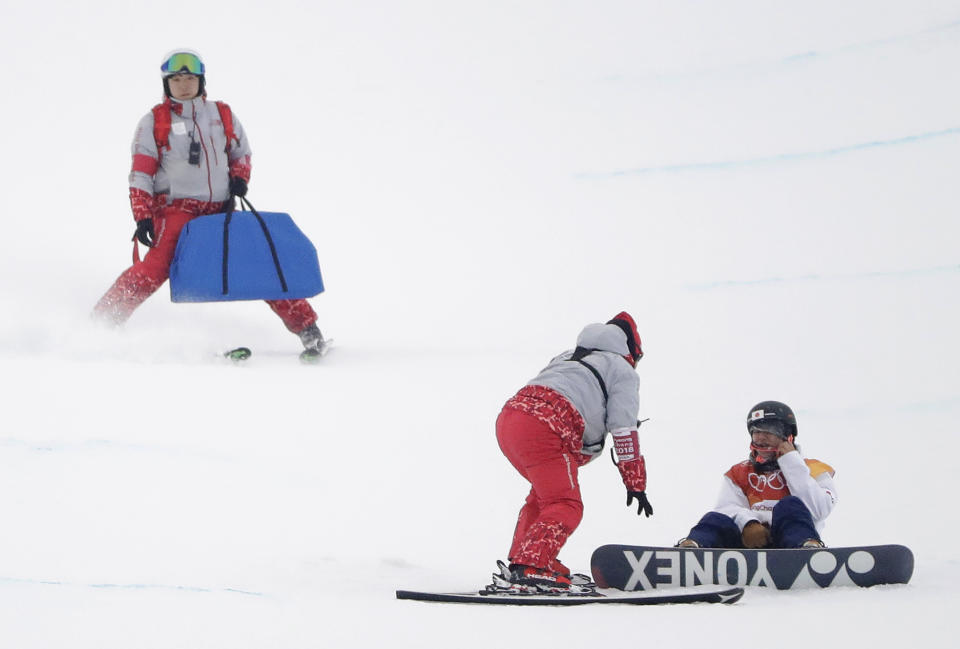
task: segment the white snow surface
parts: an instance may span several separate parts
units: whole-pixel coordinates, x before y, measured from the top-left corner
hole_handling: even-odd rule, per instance
[[[958,219],[960,140],[960,3],[955,1],[696,1],[214,2],[179,4],[50,1],[4,4],[0,43],[4,59],[3,233],[0,246],[0,646],[27,648],[624,646],[953,647],[960,563],[956,490],[960,399]],[[527,487],[499,452],[492,429],[501,404],[591,322],[604,321],[624,308],[637,316],[647,357],[640,363],[642,438],[655,516],[642,520],[626,507],[618,473],[604,458],[580,472],[586,515],[560,557],[585,572],[593,549],[604,543],[673,544],[712,505],[722,472],[748,452],[743,416],[759,400],[779,399],[796,409],[804,453],[834,465],[841,500],[825,527],[829,545],[901,543],[915,551],[917,569],[909,585],[788,592],[753,589],[735,606],[503,608],[397,602],[394,589],[469,589],[482,585],[505,552]],[[164,286],[119,332],[97,328],[87,319],[92,305],[129,262],[128,148],[136,122],[160,97],[160,55],[178,46],[195,47],[207,58],[209,96],[230,102],[255,148],[250,198],[260,210],[290,212],[317,246],[328,290],[312,301],[336,347],[316,368],[297,363],[299,343],[261,303],[173,305]],[[217,352],[241,344],[255,351],[242,368],[217,359]]]

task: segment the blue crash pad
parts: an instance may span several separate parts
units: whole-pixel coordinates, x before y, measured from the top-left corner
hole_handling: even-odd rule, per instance
[[[294,299],[310,297],[321,293],[324,288],[315,247],[296,225],[288,213],[235,211],[202,216],[191,220],[182,229],[170,270],[171,301],[176,302],[213,302],[217,301]]]

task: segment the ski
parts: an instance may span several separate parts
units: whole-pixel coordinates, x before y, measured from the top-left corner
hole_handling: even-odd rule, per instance
[[[252,355],[252,351],[246,347],[239,347],[223,353],[223,357],[234,362],[240,362],[249,359]]]
[[[744,589],[739,587],[719,589],[675,589],[669,592],[660,592],[652,594],[642,594],[613,590],[606,592],[595,591],[584,593],[541,593],[531,594],[481,591],[467,592],[428,592],[401,590],[396,591],[396,599],[432,602],[471,604],[561,606],[569,606],[595,604],[659,605],[670,604],[716,603],[731,604],[739,600],[744,595]]]
[[[317,364],[323,357],[327,355],[332,347],[333,339],[324,339],[320,344],[318,348],[310,348],[303,351],[299,357],[301,363],[308,364]]]
[[[318,349],[307,349],[300,353],[299,360],[305,364],[315,364],[328,354],[332,346],[333,339],[323,340],[323,342]],[[224,352],[220,355],[224,358],[238,364],[242,363],[252,357],[252,350],[247,347],[238,347]]]

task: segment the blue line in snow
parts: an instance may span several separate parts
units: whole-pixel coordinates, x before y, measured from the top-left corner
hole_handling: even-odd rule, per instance
[[[733,72],[768,70],[773,66],[800,64],[828,60],[835,57],[909,42],[936,34],[954,31],[960,28],[960,20],[951,22],[910,33],[903,33],[867,41],[856,42],[821,50],[811,50],[780,56],[780,58],[751,60],[723,65],[650,74],[641,76],[613,75],[599,79],[607,83],[615,83],[648,80],[671,81],[720,75]]]
[[[712,282],[700,284],[687,284],[686,288],[692,290],[711,290],[721,288],[759,286],[780,283],[834,280],[888,278],[898,278],[945,273],[955,273],[960,272],[960,265],[951,265],[921,269],[912,269],[893,271],[877,271],[832,275],[823,275],[815,274],[790,277],[772,277],[744,280],[729,280]]]
[[[258,597],[265,597],[264,593],[233,588],[208,588],[189,586],[154,584],[124,584],[99,583],[95,584],[82,584],[81,586],[97,589],[151,590],[172,590],[205,593],[225,592]],[[48,580],[40,580],[0,577],[0,583],[20,583],[40,585],[71,586],[78,586],[67,582]]]
[[[692,171],[703,171],[720,170],[776,163],[826,158],[852,152],[875,148],[896,146],[953,135],[960,134],[960,126],[951,128],[884,140],[878,140],[817,151],[779,154],[770,156],[748,159],[652,166],[594,174],[587,173],[575,174],[578,179],[607,179],[635,175],[642,175],[660,173],[676,173]]]
[[[938,25],[912,33],[896,35],[858,43],[854,43],[829,50],[804,52],[784,57],[782,61],[788,63],[848,52],[870,49],[903,42],[907,42],[933,34],[950,31],[960,27],[960,21],[953,21],[945,24]]]
[[[865,414],[888,413],[937,414],[953,410],[960,409],[960,397],[952,397],[948,396],[924,401],[906,401],[894,402],[887,400],[880,402],[863,402],[853,405],[847,405],[836,407],[820,407],[807,409],[804,413],[821,417],[861,417]]]

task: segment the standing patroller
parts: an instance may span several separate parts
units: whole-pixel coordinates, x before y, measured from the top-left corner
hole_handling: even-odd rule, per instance
[[[637,500],[638,513],[653,514],[646,496],[646,471],[638,440],[639,380],[635,364],[644,356],[635,320],[623,311],[607,322],[587,325],[578,336],[575,349],[560,354],[505,404],[496,422],[496,436],[503,454],[532,487],[518,518],[509,555],[510,566],[502,565],[499,575],[494,576],[495,586],[518,592],[570,590],[572,582],[571,571],[558,560],[560,550],[582,519],[583,507],[578,480],[578,469],[602,453],[607,432],[612,434],[619,469],[627,491],[627,506]]]
[[[703,516],[684,539],[678,542],[678,547],[728,548],[823,548],[820,534],[825,520],[837,502],[833,468],[817,460],[803,458],[795,442],[798,432],[796,417],[786,404],[776,401],[764,401],[754,406],[748,413],[747,427],[751,440],[749,458],[733,466],[725,473],[717,503],[712,511]]]
[[[150,248],[142,261],[135,257],[134,264],[121,275],[94,308],[94,317],[115,324],[125,323],[135,310],[167,280],[181,230],[191,220],[197,217],[226,211],[232,204],[233,196],[245,196],[251,172],[251,149],[242,126],[227,104],[206,100],[205,64],[197,52],[181,48],[166,55],[160,67],[165,99],[139,121],[132,148],[132,168],[129,178],[130,203],[136,224],[135,238]],[[324,351],[325,342],[316,323],[317,315],[305,299],[268,300],[267,304],[280,317],[287,329],[298,335],[307,353]]]

